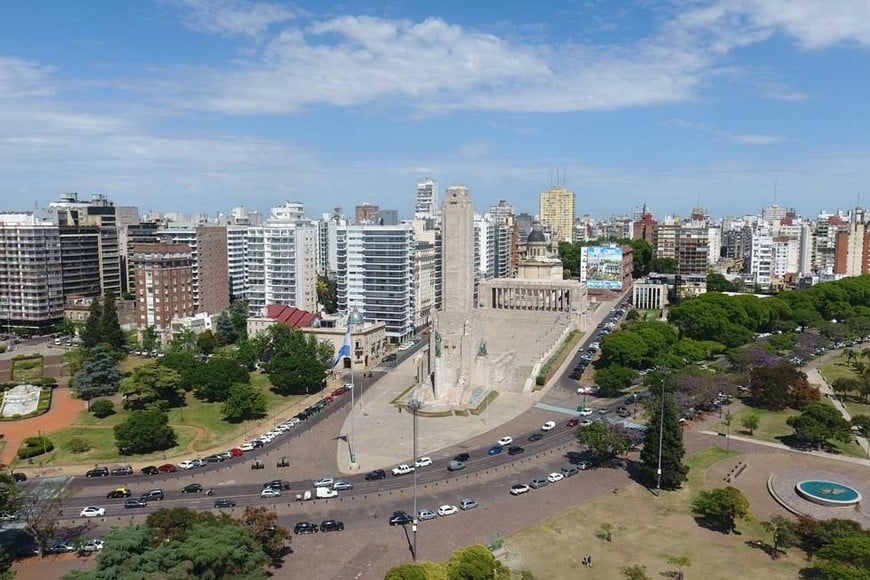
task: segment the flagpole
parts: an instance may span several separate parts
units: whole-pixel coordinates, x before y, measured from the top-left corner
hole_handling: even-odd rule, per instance
[[[354,450],[353,444],[355,421],[355,395],[354,362],[353,331],[353,325],[364,322],[363,317],[355,307],[349,314],[347,322],[348,326],[347,336],[349,340],[350,370],[351,395],[350,428],[350,435],[348,439],[348,446],[350,458],[350,465],[351,469],[357,468],[356,456]]]

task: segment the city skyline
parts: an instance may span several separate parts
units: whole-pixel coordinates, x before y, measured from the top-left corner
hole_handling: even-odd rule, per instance
[[[868,62],[870,4],[843,1],[832,15],[822,1],[755,0],[686,2],[553,2],[545,10],[522,3],[500,3],[497,13],[479,5],[441,2],[437,12],[413,2],[321,4],[231,0],[157,0],[148,2],[71,5],[52,1],[14,5],[0,24],[0,175],[4,177],[3,210],[25,210],[54,201],[61,192],[103,193],[119,205],[138,205],[140,210],[215,214],[239,205],[262,211],[288,200],[303,201],[310,216],[367,202],[413,216],[416,183],[434,177],[442,194],[449,185],[468,185],[479,211],[505,198],[520,212],[536,213],[539,194],[558,182],[576,193],[576,215],[622,215],[645,203],[658,215],[685,215],[697,204],[716,216],[751,214],[774,202],[806,216],[856,206],[870,175],[866,106],[867,81],[852,72]]]

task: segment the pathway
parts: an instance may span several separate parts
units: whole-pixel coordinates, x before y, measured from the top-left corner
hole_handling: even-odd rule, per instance
[[[16,454],[21,444],[26,437],[35,436],[40,432],[46,433],[66,427],[72,424],[77,420],[79,415],[86,407],[86,403],[82,400],[74,399],[68,387],[59,387],[54,389],[50,410],[41,416],[15,421],[5,421],[0,424],[0,430],[4,434],[5,445],[0,453],[0,463],[8,465],[16,458]]]
[[[818,370],[817,363],[815,367],[807,368],[806,373],[810,384],[818,385],[820,392],[830,400],[833,405],[843,416],[847,421],[851,421],[851,415],[844,403],[837,398],[827,381]],[[870,437],[854,435],[856,444],[862,449],[866,450],[868,458],[870,458]]]

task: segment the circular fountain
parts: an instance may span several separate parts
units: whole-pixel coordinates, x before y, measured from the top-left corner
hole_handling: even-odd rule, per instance
[[[847,485],[831,481],[823,480],[805,480],[795,484],[795,491],[800,497],[817,504],[830,507],[845,507],[852,506],[861,502],[863,496],[857,490]]]

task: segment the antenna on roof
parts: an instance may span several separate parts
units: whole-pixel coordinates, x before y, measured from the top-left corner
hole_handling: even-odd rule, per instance
[[[778,190],[778,180],[775,180],[774,187],[774,205],[776,205],[777,201],[777,197],[778,193],[777,188]]]

